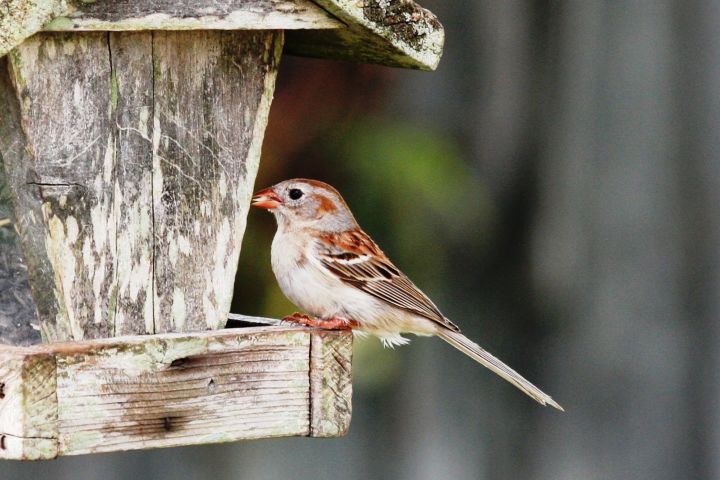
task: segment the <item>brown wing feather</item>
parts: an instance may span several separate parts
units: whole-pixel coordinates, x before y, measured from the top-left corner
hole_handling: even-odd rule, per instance
[[[416,314],[436,322],[442,326],[458,332],[459,328],[444,316],[429,298],[413,284],[411,280],[399,270],[364,232],[358,229],[351,231],[336,233],[320,233],[319,251],[322,265],[336,275],[344,282],[394,306]]]

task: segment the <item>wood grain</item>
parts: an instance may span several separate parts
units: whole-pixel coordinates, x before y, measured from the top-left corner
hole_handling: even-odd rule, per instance
[[[231,441],[282,436],[337,436],[346,433],[350,419],[351,390],[350,363],[352,335],[348,332],[322,331],[299,327],[253,327],[186,334],[178,333],[50,344],[26,348],[0,346],[0,434],[5,436],[5,449],[0,449],[0,458],[24,459]]]
[[[207,31],[195,32],[38,34],[13,51],[0,69],[0,104],[8,109],[0,121],[0,149],[15,202],[18,224],[43,336],[46,341],[108,337],[116,335],[222,328],[229,312],[233,283],[283,41],[282,31]]]
[[[310,356],[310,362],[311,418],[310,422],[311,436],[318,437],[334,437],[346,434],[348,430],[351,417],[352,377],[352,334],[341,335],[334,331],[316,331],[311,335]]]
[[[55,393],[55,358],[48,353],[27,351],[21,348],[8,349],[0,346],[0,458],[30,460],[52,458],[57,455],[57,405]]]
[[[11,133],[17,138],[14,147],[1,152],[7,169],[18,173],[10,176],[24,248],[34,260],[28,262],[29,276],[38,306],[43,334],[49,339],[76,338],[109,336],[113,330],[108,307],[114,280],[115,250],[115,230],[112,180],[114,172],[114,135],[110,116],[111,80],[107,34],[93,33],[79,36],[72,34],[45,34],[32,37],[9,55],[9,72],[19,103],[20,131]]]
[[[330,15],[324,10],[309,0],[214,0],[210,2],[203,0],[185,0],[181,2],[169,0],[156,0],[152,2],[139,2],[132,0],[100,1],[78,3],[73,11],[67,15],[58,17],[44,27],[44,31],[120,31],[143,30],[210,30],[214,29],[229,30],[273,30],[338,28],[343,24]]]
[[[153,49],[155,57],[154,83],[155,95],[153,138],[153,200],[155,232],[155,332],[183,331],[223,327],[229,312],[233,285],[255,177],[259,163],[259,156],[282,45],[282,33],[261,31],[203,32],[155,32]]]
[[[287,51],[297,55],[333,58],[425,70],[435,70],[441,58],[444,45],[444,29],[434,14],[410,0],[313,0],[345,24],[346,28],[327,30],[308,30],[288,31],[287,40]]]
[[[137,33],[109,34],[112,92],[111,99],[112,113],[115,124],[116,163],[114,192],[115,221],[120,227],[120,233],[117,237],[116,276],[112,314],[114,318],[111,336],[117,336],[154,332],[153,295],[154,256],[153,193],[153,148],[152,144],[154,103],[152,34],[148,32]]]
[[[358,61],[425,70],[435,70],[443,50],[444,36],[442,27],[434,15],[410,0],[243,0],[217,0],[210,4],[201,0],[174,2],[166,0],[152,2],[151,8],[142,2],[101,0],[92,2],[56,0],[9,0],[12,6],[9,15],[0,18],[0,57],[20,44],[27,38],[44,28],[49,31],[97,31],[215,29],[227,30],[252,29],[284,30],[288,32],[288,52],[300,55]]]

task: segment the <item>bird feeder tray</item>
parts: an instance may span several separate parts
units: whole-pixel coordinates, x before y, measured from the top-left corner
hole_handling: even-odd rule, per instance
[[[443,28],[432,13],[407,0],[158,0],[147,2],[124,0],[0,0],[0,458],[45,459],[65,455],[291,435],[336,436],[345,433],[350,419],[350,378],[351,334],[275,326],[225,330],[247,215],[281,52],[429,70],[437,66],[443,47]]]
[[[350,366],[352,334],[345,332],[283,327],[250,327],[191,333],[176,333],[57,343],[27,347],[3,346],[0,350],[0,459],[36,460],[54,458],[58,456],[213,443],[284,436],[330,437],[343,435],[348,430],[351,414],[351,385]]]

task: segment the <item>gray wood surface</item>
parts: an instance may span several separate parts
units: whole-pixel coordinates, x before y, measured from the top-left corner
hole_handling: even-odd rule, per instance
[[[281,436],[337,436],[346,433],[350,421],[352,333],[280,326],[276,327],[256,327],[184,334],[165,334],[50,344],[26,348],[0,346],[0,440],[0,459],[49,459],[57,456],[221,442]]]
[[[0,102],[6,113],[0,121],[0,150],[15,203],[19,229],[44,340],[98,338],[124,334],[211,329],[223,326],[229,310],[234,277],[282,44],[282,32],[241,32],[195,32],[38,34],[9,54],[0,88]]]
[[[31,293],[27,275],[27,270],[20,247],[20,242],[15,227],[14,213],[10,200],[10,194],[1,160],[0,158],[0,339],[7,343],[15,345],[31,345],[40,341],[39,324],[35,306]]]
[[[225,30],[285,30],[292,33],[288,35],[288,51],[300,55],[334,58],[429,70],[436,68],[442,53],[444,38],[443,27],[434,15],[410,0],[224,0],[209,2],[194,0],[179,2],[166,1],[134,2],[130,0],[109,1],[10,0],[16,11],[25,10],[33,15],[12,14],[0,19],[0,56],[19,45],[27,38],[43,28],[47,31],[98,31],[218,29]]]
[[[442,55],[444,43],[444,29],[434,14],[410,0],[314,0],[319,5],[346,24],[346,28],[323,31],[314,30],[300,31],[288,31],[287,46],[288,52],[305,56],[334,58],[425,70],[432,70],[436,69]]]
[[[110,251],[107,218],[107,211],[112,208],[111,189],[103,190],[105,170],[112,168],[112,157],[108,166],[105,153],[112,150],[108,111],[110,94],[110,72],[106,34],[94,33],[79,38],[71,34],[41,35],[33,37],[8,56],[7,79],[3,80],[2,128],[4,133],[0,148],[15,204],[17,223],[44,336],[48,338],[66,338],[87,330],[90,335],[107,335],[107,327],[95,323],[95,312],[106,311],[107,297],[95,298],[96,286],[107,288],[112,277],[114,262],[106,257]]]
[[[223,327],[229,312],[236,269],[272,93],[277,65],[282,46],[282,33],[260,32],[155,32],[154,40],[155,69],[154,73],[155,105],[153,140],[153,197],[155,232],[155,331],[160,332]]]
[[[210,3],[206,0],[185,0],[181,2],[170,0],[155,0],[151,2],[139,2],[131,0],[100,0],[91,2],[78,2],[72,12],[56,18],[44,27],[45,31],[99,31],[219,29],[226,30],[259,30],[314,29],[337,28],[343,25],[340,22],[310,0],[214,0]]]
[[[43,26],[56,16],[67,14],[72,8],[72,3],[67,0],[3,0],[0,4],[0,56],[4,55],[32,35],[41,30]]]
[[[313,437],[337,437],[347,433],[351,416],[352,376],[351,372],[352,358],[352,334],[339,334],[334,331],[318,331],[311,336],[310,349],[310,387],[311,391],[310,420],[310,432]],[[347,419],[347,421],[337,421],[340,419]]]
[[[153,150],[152,137],[154,106],[153,66],[152,34],[148,32],[138,33],[110,33],[109,41],[113,71],[112,81],[116,99],[113,106],[115,116],[116,160],[116,179],[118,198],[117,224],[123,226],[122,232],[118,232],[117,253],[116,313],[114,319],[113,335],[124,335],[154,331],[153,290],[154,259],[153,216]]]
[[[56,366],[54,356],[44,352],[31,352],[30,349],[0,345],[0,459],[9,458],[24,460],[32,460],[55,457],[57,450],[57,403],[55,394],[56,386]]]

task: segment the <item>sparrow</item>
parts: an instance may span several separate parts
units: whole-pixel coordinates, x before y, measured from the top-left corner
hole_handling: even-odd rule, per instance
[[[253,206],[269,210],[274,215],[278,227],[272,243],[271,253],[272,269],[285,297],[311,316],[296,313],[284,319],[303,325],[331,329],[351,329],[355,332],[371,334],[380,338],[385,346],[400,346],[410,341],[400,334],[407,333],[423,336],[437,336],[508,381],[539,403],[564,411],[558,403],[508,366],[462,334],[459,327],[442,314],[436,305],[393,263],[361,228],[338,191],[324,182],[306,179],[291,179],[257,192],[253,198]]]

